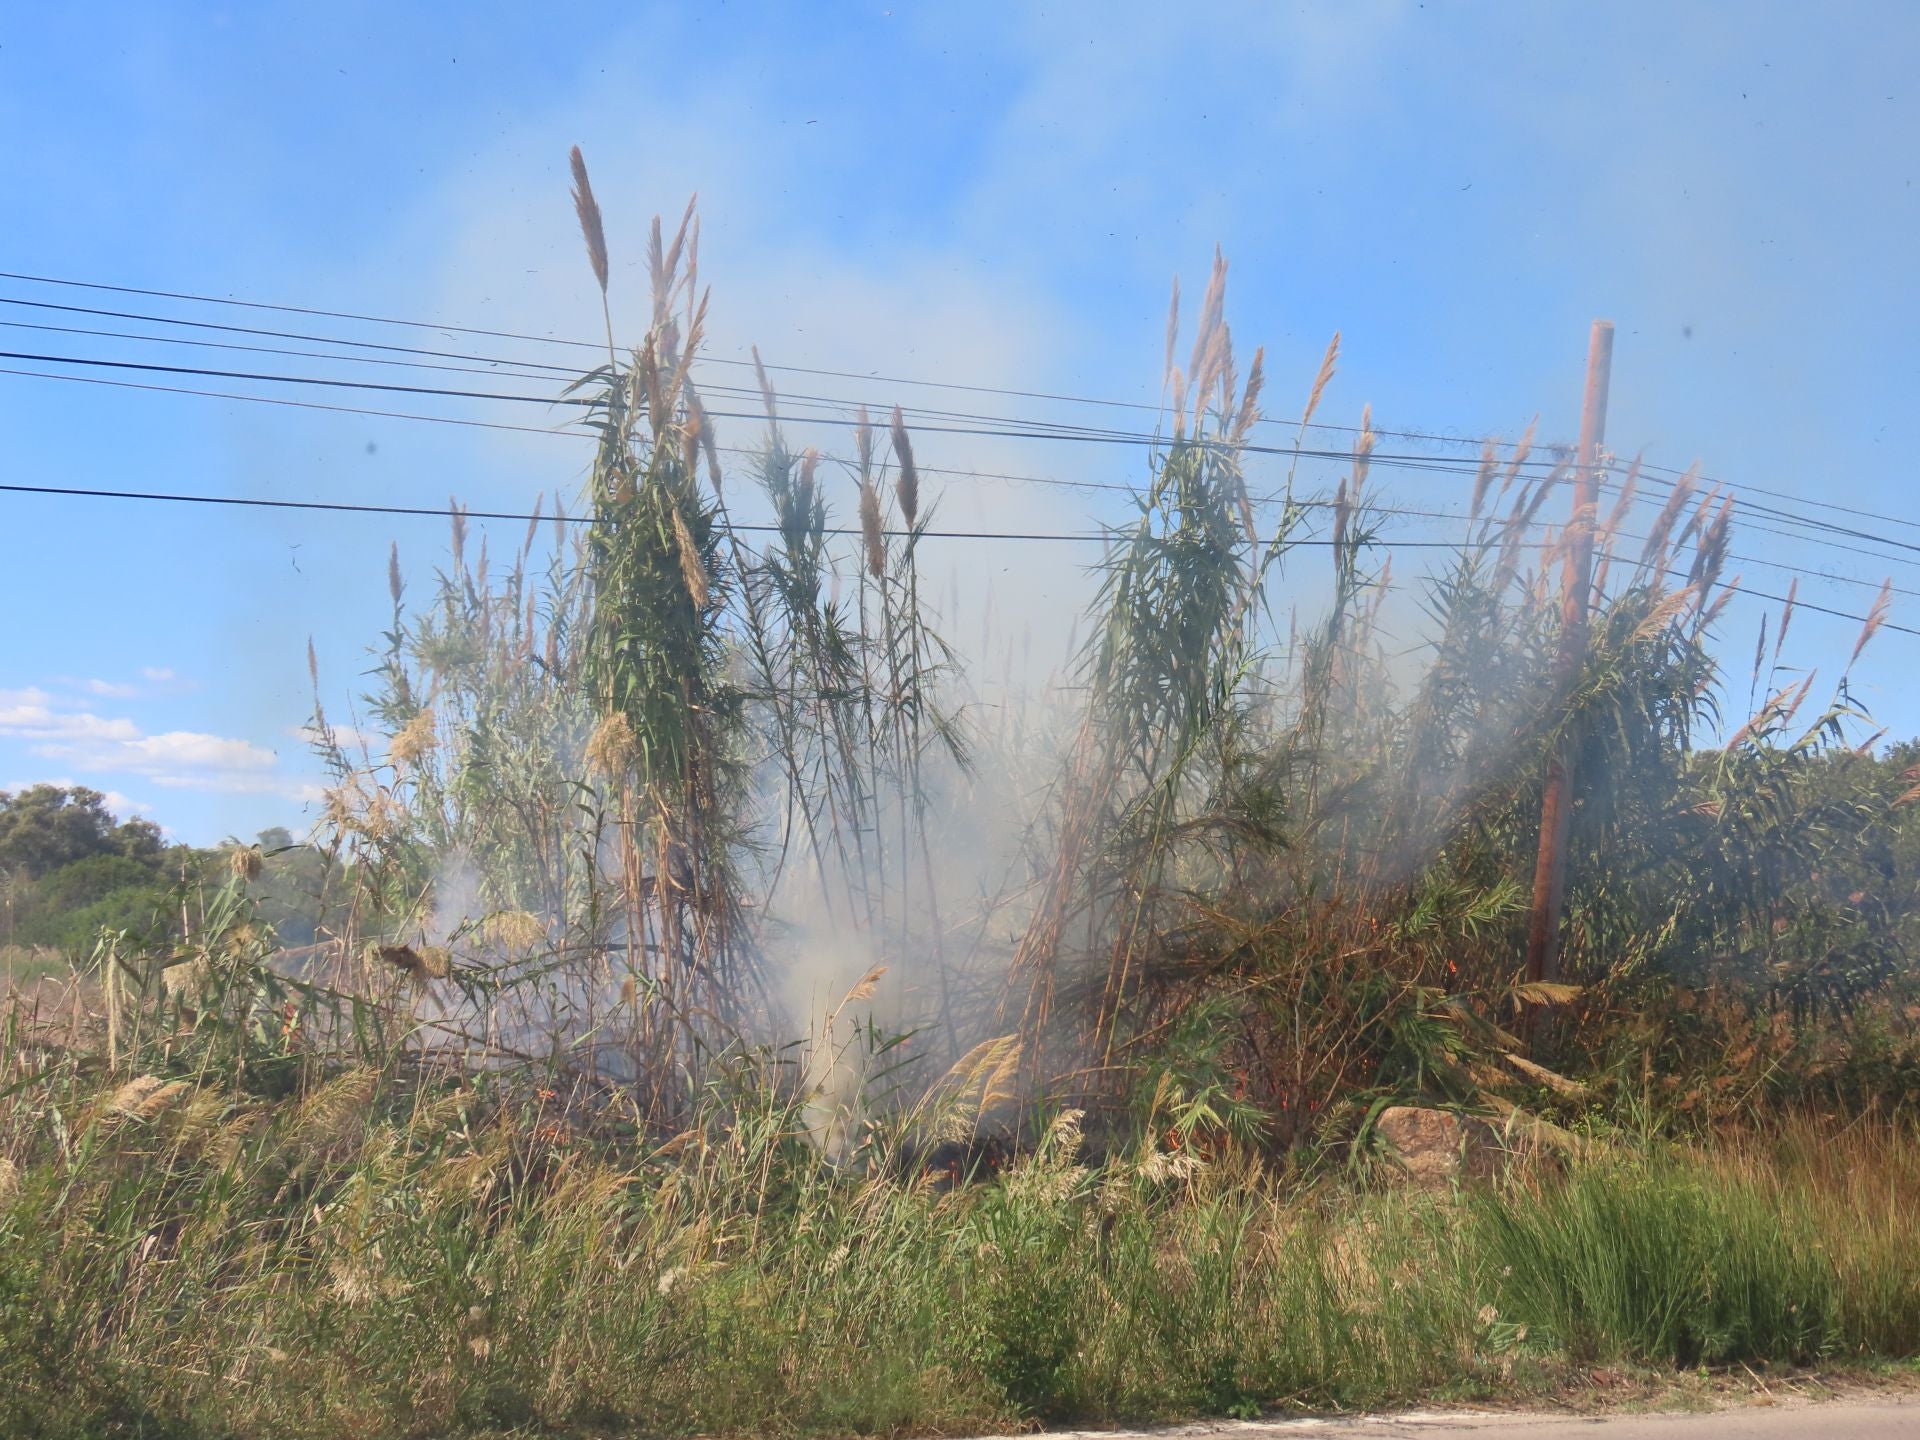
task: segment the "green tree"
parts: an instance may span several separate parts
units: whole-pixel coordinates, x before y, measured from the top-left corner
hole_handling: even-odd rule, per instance
[[[151,822],[137,819],[118,824],[106,807],[105,795],[88,788],[37,784],[16,793],[0,791],[0,873],[22,873],[31,881],[76,861],[99,855],[120,855],[152,866],[158,863],[164,850],[160,829]]]

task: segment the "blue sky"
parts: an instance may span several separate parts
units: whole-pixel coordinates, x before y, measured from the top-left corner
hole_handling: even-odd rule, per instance
[[[1616,449],[1813,499],[1918,517],[1904,440],[1920,383],[1920,247],[1919,7],[1908,4],[1352,4],[1217,4],[1190,21],[1168,6],[576,5],[554,20],[521,5],[329,4],[14,6],[0,23],[0,269],[591,338],[598,308],[566,198],[566,147],[585,147],[612,235],[617,318],[633,333],[647,219],[701,193],[703,272],[714,286],[713,354],[901,376],[1151,400],[1170,279],[1197,295],[1216,242],[1233,263],[1228,312],[1242,353],[1268,346],[1270,412],[1298,407],[1331,331],[1344,333],[1344,363],[1321,417],[1459,434],[1573,434],[1588,321],[1604,314],[1619,324],[1610,437]],[[436,521],[356,519],[0,495],[0,789],[42,778],[86,782],[197,842],[300,819],[317,777],[296,733],[310,710],[304,646],[313,636],[331,713],[346,714],[384,617],[388,541],[419,578],[445,543]],[[586,455],[575,442],[0,375],[0,469],[18,483],[508,507],[578,485]],[[950,553],[963,604],[1056,640],[1084,588],[1082,551]],[[927,437],[924,462],[1082,479],[1132,477],[1138,454],[1095,447]],[[941,503],[955,524],[1078,529],[1112,512],[1074,491],[954,482]],[[1863,669],[1861,696],[1898,735],[1920,731],[1920,692],[1906,681],[1920,638],[1886,634]],[[1876,583],[1894,567],[1869,557],[1748,530],[1741,553]],[[1806,614],[1795,621],[1790,658],[1834,675],[1859,627]],[[1001,397],[938,398],[876,382],[839,382],[836,394],[1024,415],[1065,411]],[[1438,510],[1461,503],[1463,481],[1416,473],[1387,481],[1393,499]],[[100,355],[111,342],[7,328],[0,349]],[[1802,598],[1858,613],[1872,590],[1803,579]],[[1728,613],[1729,651],[1749,648],[1762,606],[1743,600]],[[498,407],[443,401],[438,413],[526,422]],[[95,303],[14,281],[0,296]],[[1783,591],[1788,575],[1748,566],[1753,587]],[[110,352],[191,365],[182,355],[118,344]]]

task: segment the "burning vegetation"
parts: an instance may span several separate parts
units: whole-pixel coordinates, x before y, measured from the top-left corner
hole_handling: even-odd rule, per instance
[[[1540,527],[1576,464],[1525,439],[1483,457],[1457,543],[1396,593],[1370,473],[1379,438],[1364,413],[1332,495],[1249,487],[1268,381],[1263,352],[1236,352],[1218,257],[1186,343],[1177,289],[1166,327],[1162,421],[1127,524],[1113,528],[1070,684],[1052,710],[987,709],[922,580],[937,504],[903,414],[857,418],[846,458],[790,447],[767,370],[748,463],[729,464],[693,375],[708,316],[693,208],[649,236],[650,322],[572,385],[599,437],[584,503],[540,513],[503,557],[452,508],[449,556],[417,599],[394,552],[391,620],[364,705],[387,749],[357,752],[317,702],[312,731],[331,770],[312,944],[285,950],[253,911],[273,858],[245,850],[165,948],[106,932],[72,1008],[15,1006],[0,1129],[0,1417],[40,1427],[64,1410],[49,1375],[78,1375],[79,1406],[256,1434],[628,1423],[660,1432],[951,1427],[1037,1417],[1121,1418],[1411,1395],[1465,1379],[1553,1382],[1571,1362],[1803,1361],[1920,1346],[1920,1238],[1900,1216],[1848,1228],[1861,1185],[1920,1175],[1903,1107],[1915,1096],[1913,754],[1875,754],[1848,676],[1887,612],[1887,591],[1825,688],[1783,663],[1793,594],[1738,677],[1713,648],[1730,595],[1731,497],[1632,468],[1566,530]],[[1480,1116],[1504,1153],[1495,1179],[1440,1196],[1394,1193],[1375,1125],[1389,1104]],[[1573,776],[1557,974],[1526,974],[1527,920],[1549,756]],[[609,287],[608,239],[578,150],[572,195],[597,284]],[[1336,335],[1294,421],[1296,455],[1336,373]],[[1325,603],[1283,622],[1272,597],[1319,578]],[[1592,545],[1591,595],[1566,590],[1571,545]],[[1703,749],[1743,680],[1751,716]],[[1568,604],[1587,631],[1570,667],[1559,658]],[[1607,1305],[1633,1286],[1667,1288],[1655,1306]],[[1628,532],[1632,504],[1663,490],[1649,526]]]

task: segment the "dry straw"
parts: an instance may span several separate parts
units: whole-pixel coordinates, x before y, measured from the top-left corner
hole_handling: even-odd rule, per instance
[[[419,980],[445,979],[452,974],[452,955],[445,947],[403,944],[396,945],[376,944],[371,947],[373,959],[399,969]]]
[[[624,775],[632,765],[635,753],[635,737],[628,717],[622,712],[615,711],[605,716],[597,723],[586,748],[586,759],[590,771],[605,778],[616,779]]]
[[[258,879],[264,867],[262,852],[258,845],[236,846],[229,852],[229,868],[234,879],[241,882],[248,882]]]
[[[414,767],[438,745],[434,712],[430,709],[423,709],[412,717],[390,741],[389,754],[391,762],[397,767]]]

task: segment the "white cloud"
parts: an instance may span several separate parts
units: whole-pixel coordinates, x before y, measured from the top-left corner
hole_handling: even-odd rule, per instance
[[[129,683],[108,681],[96,678],[90,678],[84,682],[84,687],[90,694],[108,698],[133,698],[139,694],[139,688]]]
[[[153,683],[160,684],[170,684],[176,682],[178,678],[175,671],[170,668],[162,667],[142,667],[140,672],[143,678]]]
[[[27,753],[59,762],[76,774],[135,775],[161,787],[233,794],[274,794],[306,802],[313,787],[280,772],[277,752],[245,739],[183,729],[149,734],[129,718],[101,716],[90,711],[62,709],[42,691],[0,692],[0,737],[28,741]],[[107,792],[135,813],[151,808],[115,792]],[[74,784],[66,780],[37,783]]]
[[[132,722],[124,719],[105,719],[90,712],[54,710],[49,703],[20,703],[0,708],[0,735],[43,741],[57,742],[57,746],[69,748],[81,742],[130,742],[139,740],[141,732]],[[35,753],[54,753],[56,746],[35,746]]]
[[[173,731],[129,741],[124,749],[128,769],[157,772],[183,769],[224,773],[254,773],[272,769],[276,763],[276,754],[245,740],[187,731]]]
[[[107,808],[117,816],[123,818],[129,815],[144,815],[152,812],[153,806],[147,803],[135,800],[116,790],[106,790],[103,795]]]

